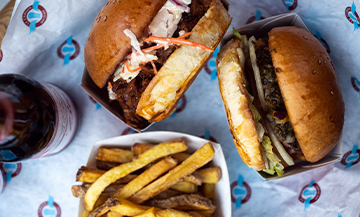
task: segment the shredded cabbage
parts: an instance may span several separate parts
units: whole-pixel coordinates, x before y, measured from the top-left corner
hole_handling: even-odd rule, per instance
[[[281,176],[284,172],[284,166],[280,163],[281,161],[273,151],[273,148],[271,144],[270,138],[266,136],[263,136],[263,140],[261,143],[261,144],[265,151],[265,154],[268,160],[269,165],[269,169],[267,169],[263,170],[263,171],[272,175],[276,172],[278,176]]]
[[[236,36],[241,42],[242,38],[239,32],[234,28],[233,27],[233,32],[234,36]]]

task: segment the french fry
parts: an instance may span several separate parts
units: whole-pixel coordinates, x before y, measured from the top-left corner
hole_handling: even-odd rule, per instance
[[[184,153],[176,153],[178,154],[174,154],[171,156],[180,162],[181,162],[185,161],[189,156],[190,158],[190,154]]]
[[[81,217],[88,217],[89,212],[85,210],[84,210],[82,214],[81,213]]]
[[[156,217],[156,209],[153,207],[149,209],[145,212],[141,214],[134,216],[137,217]]]
[[[146,151],[147,150],[148,150],[155,146],[153,144],[143,143],[135,143],[132,147],[133,154],[136,156],[137,156]],[[190,154],[184,153],[178,153],[171,155],[171,156],[177,160],[179,161],[177,162],[182,162],[190,156]]]
[[[210,199],[215,199],[215,184],[211,183],[204,183],[201,187],[202,194],[206,197]]]
[[[188,211],[187,213],[192,217],[205,217],[199,213],[195,211]]]
[[[151,200],[149,201],[149,205],[165,209],[168,208],[172,208],[180,210],[210,210],[216,207],[212,204],[211,200],[200,195],[196,194],[182,194],[184,195],[175,196],[167,199],[159,200]]]
[[[192,217],[191,215],[185,212],[180,211],[172,209],[165,209],[167,210],[162,210],[157,212],[156,215],[156,217]]]
[[[167,190],[166,190],[162,192],[153,198],[154,199],[165,199],[175,196],[183,194],[184,193],[175,190],[169,189]]]
[[[107,171],[102,170],[87,168],[89,167],[82,166],[78,171],[76,175],[76,181],[78,181],[92,183],[97,180],[100,176],[106,172]]]
[[[198,210],[195,212],[205,217],[212,217],[214,212],[215,212],[216,208],[215,205],[214,207],[208,210]]]
[[[90,188],[91,184],[89,183],[85,183],[81,185],[73,185],[72,188],[72,192],[74,197],[76,197],[80,198],[84,197],[88,189]],[[100,194],[106,196],[110,196],[116,191],[121,188],[125,186],[124,184],[114,184],[116,183],[109,185],[106,189],[105,187],[104,191]]]
[[[190,174],[210,161],[211,161],[215,153],[211,143],[207,143],[204,145],[178,166],[173,169],[163,176],[136,193],[129,200],[135,203],[140,204],[153,197],[163,191],[167,190],[173,185],[177,183],[182,178]],[[154,149],[155,147],[146,152],[146,153]]]
[[[121,199],[116,199],[119,203],[120,204],[112,207],[110,207],[110,210],[121,214],[125,216],[133,216],[141,214],[151,208],[151,207],[139,205],[132,203],[129,201],[125,199],[119,198]]]
[[[82,166],[78,171],[76,177],[76,181],[79,181],[89,183],[93,183],[107,171],[102,170],[87,168],[89,167]],[[126,176],[117,180],[116,181],[115,183],[119,184],[131,182],[130,181],[137,177],[137,175],[130,174]]]
[[[109,162],[98,160],[96,160],[96,168],[102,170],[109,170],[121,164],[119,163]]]
[[[145,171],[130,182],[121,189],[118,190],[114,193],[113,198],[124,198],[126,199],[130,197],[135,193],[154,180],[164,173],[173,168],[177,165],[177,161],[170,157],[165,157],[165,158],[154,165]]]
[[[132,147],[132,151],[135,156],[137,156],[141,154],[155,146],[154,144],[142,143],[135,143]]]
[[[220,167],[208,167],[210,168],[201,169],[197,171],[197,172],[201,174],[203,184],[204,183],[216,183],[220,180],[222,175]]]
[[[103,190],[109,185],[114,182],[118,179],[123,177],[137,170],[158,159],[169,155],[187,150],[187,147],[185,139],[181,138],[170,142],[165,142],[155,146],[142,154],[137,158],[130,162],[122,164],[104,173],[101,177],[97,179],[87,192],[84,198],[84,202],[85,208],[89,211],[93,210],[95,202]]]
[[[98,152],[96,158],[98,160],[110,162],[119,163],[124,163],[130,161],[134,158],[133,152],[130,150],[126,150],[118,148],[103,148],[101,146],[98,150]]]
[[[189,175],[184,177],[184,181],[192,183],[199,186],[202,184],[202,177],[200,173],[198,173],[195,171],[194,173],[190,174]]]
[[[109,196],[104,195],[100,195],[94,206],[96,208],[100,206],[106,202],[109,197]]]
[[[171,189],[186,193],[195,193],[199,190],[198,189],[197,185],[194,184],[189,182],[184,181],[180,181],[178,182],[169,188],[171,188]]]
[[[109,198],[104,203],[97,207],[89,213],[88,217],[99,217],[105,214],[110,211],[110,207],[112,207],[116,206],[120,204],[118,200],[116,200]]]
[[[106,216],[107,217],[122,217],[124,216],[120,214],[112,211],[111,211],[107,213]]]

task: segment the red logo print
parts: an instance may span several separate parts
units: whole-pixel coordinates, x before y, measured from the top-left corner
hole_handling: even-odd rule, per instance
[[[298,198],[300,202],[304,203],[305,207],[304,210],[310,207],[310,205],[318,200],[321,194],[321,190],[319,185],[314,181],[316,180],[312,180],[309,184],[309,185],[304,186],[301,191]]]
[[[352,149],[344,154],[341,161],[341,164],[345,165],[345,169],[350,167],[360,162],[360,150],[357,145],[354,145]]]
[[[70,61],[71,60],[75,59],[79,54],[80,50],[80,46],[78,42],[76,40],[72,39],[72,36],[71,36],[66,40],[58,47],[57,52],[58,56],[62,59],[64,59],[64,65],[67,65]]]
[[[254,16],[251,16],[246,22],[246,24],[252,23],[252,22],[260,20],[265,19],[265,17],[263,17],[261,11],[257,9]]]
[[[236,204],[236,208],[240,208],[242,204],[246,203],[250,198],[251,196],[251,189],[249,185],[245,182],[243,176],[240,174],[239,173],[238,180],[234,181],[230,186],[231,190],[231,201]]]
[[[20,172],[22,167],[22,164],[20,163],[0,163],[0,169],[2,169],[6,175],[8,180],[9,182],[10,180],[8,179],[16,177]]]
[[[121,135],[125,135],[137,132],[135,131],[129,127],[128,127],[124,129]]]
[[[356,92],[359,92],[360,88],[360,84],[359,80],[355,77],[351,77],[351,83]]]
[[[25,9],[24,13],[23,11],[22,19],[25,25],[30,27],[30,31],[32,32],[35,31],[35,28],[40,26],[43,25],[47,18],[47,12],[44,7],[40,5],[38,0],[34,0],[34,4]]]
[[[0,63],[2,61],[3,57],[3,53],[1,49],[0,50]]]
[[[46,201],[41,204],[40,205],[38,209],[38,217],[60,217],[61,215],[61,209],[59,205],[55,202],[54,201],[54,200],[50,195],[48,201]]]
[[[296,9],[298,2],[297,0],[283,0],[283,2],[285,5],[289,10],[293,10]]]

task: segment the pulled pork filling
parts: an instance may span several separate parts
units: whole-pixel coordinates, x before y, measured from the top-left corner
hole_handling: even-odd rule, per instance
[[[282,143],[287,152],[293,157],[303,154],[300,148],[297,140],[295,137],[294,131],[289,121],[284,103],[277,80],[270,53],[268,45],[264,41],[264,43],[256,48],[257,65],[259,67],[262,85],[264,90],[264,94],[265,100],[270,108],[272,114],[267,116],[272,126],[277,137]]]
[[[156,73],[151,63],[149,62],[143,65],[138,75],[132,78],[128,78],[130,82],[125,80],[122,78],[116,80],[113,74],[109,79],[109,94],[113,94],[115,99],[118,101],[124,113],[125,120],[128,124],[140,127],[148,125],[148,121],[136,114],[136,108],[143,92],[152,80]],[[172,37],[178,37],[180,32],[190,32],[204,15],[210,6],[211,0],[192,0],[189,6],[190,12],[184,12]],[[170,45],[167,49],[163,48],[156,50],[155,54],[157,58],[154,62],[157,70],[159,70],[172,53],[177,49],[178,45]],[[141,49],[157,45],[154,42],[140,42]],[[148,37],[151,33],[146,33],[143,37]]]

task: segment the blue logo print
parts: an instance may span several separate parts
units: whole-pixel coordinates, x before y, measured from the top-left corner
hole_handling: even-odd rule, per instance
[[[313,189],[313,185],[315,182],[315,180],[313,180],[309,183],[308,187],[311,189],[307,189],[303,192],[303,196],[311,196],[309,197],[305,200],[304,205],[305,205],[304,210],[310,207],[310,202],[312,198],[312,197],[316,195],[316,191],[317,190]]]
[[[355,30],[360,28],[359,23],[360,25],[360,20],[358,15],[356,11],[356,7],[354,3],[355,2],[353,2],[351,7],[347,7],[345,10],[345,15],[346,17],[349,21],[351,23],[354,25],[354,32]]]
[[[297,0],[283,0],[283,2],[288,9],[289,10],[294,10],[297,6]]]
[[[40,20],[41,16],[41,13],[38,8],[39,4],[39,1],[38,0],[34,0],[34,2],[32,6],[34,11],[36,12],[29,12],[28,17],[30,19],[34,19],[34,20],[30,22],[30,33],[34,32],[36,28],[36,23]]]
[[[71,36],[66,40],[66,44],[70,46],[65,46],[62,48],[62,52],[65,54],[64,59],[64,65],[68,64],[70,62],[70,58],[71,54],[75,49],[72,43],[72,36]]]
[[[218,54],[220,50],[218,46],[213,53],[212,56],[208,61],[204,68],[206,72],[206,73],[210,75],[210,80],[212,81],[216,79],[217,77],[217,76],[216,59]]]
[[[68,38],[58,47],[57,52],[58,56],[64,60],[64,65],[67,65],[70,61],[71,60],[75,59],[78,55],[80,51],[80,47],[77,41],[73,39],[73,36],[71,36]]]
[[[349,13],[350,18],[353,20],[354,24],[354,31],[360,27],[359,25],[359,21],[358,20],[356,16],[355,18],[356,9],[356,5],[355,7],[354,1],[351,7],[351,13]]]
[[[324,47],[326,49],[327,53],[328,53],[332,52],[330,50],[330,48],[326,41],[323,39],[321,34],[316,29],[316,34],[314,35],[320,42]]]
[[[244,181],[244,178],[240,173],[236,182],[235,180],[231,185],[231,199],[233,203],[235,203],[236,208],[240,208],[242,204],[246,203],[250,198],[251,196],[251,189],[249,185]]]
[[[41,217],[60,217],[61,215],[61,209],[59,205],[55,202],[53,197],[49,195],[48,201],[46,201],[41,204],[40,205],[38,209],[38,216]]]
[[[360,150],[359,150],[357,145],[354,144],[354,145],[351,151],[349,151],[346,153],[344,155],[341,161],[341,164],[345,165],[345,167],[344,169],[350,168],[352,166],[360,162]]]
[[[358,79],[354,76],[351,77],[351,82],[353,87],[355,90],[355,91],[359,92],[359,99],[360,97],[360,83]]]
[[[22,165],[20,164],[22,163],[0,163],[0,170],[3,170],[6,175],[6,179],[8,183],[9,182],[16,176],[20,173]]]
[[[314,181],[316,180],[311,180],[311,181],[308,185],[303,187],[302,191],[300,193],[299,197],[299,201],[304,203],[304,210],[308,209],[310,206],[310,204],[316,202],[319,198],[321,194],[321,190],[319,185]]]

